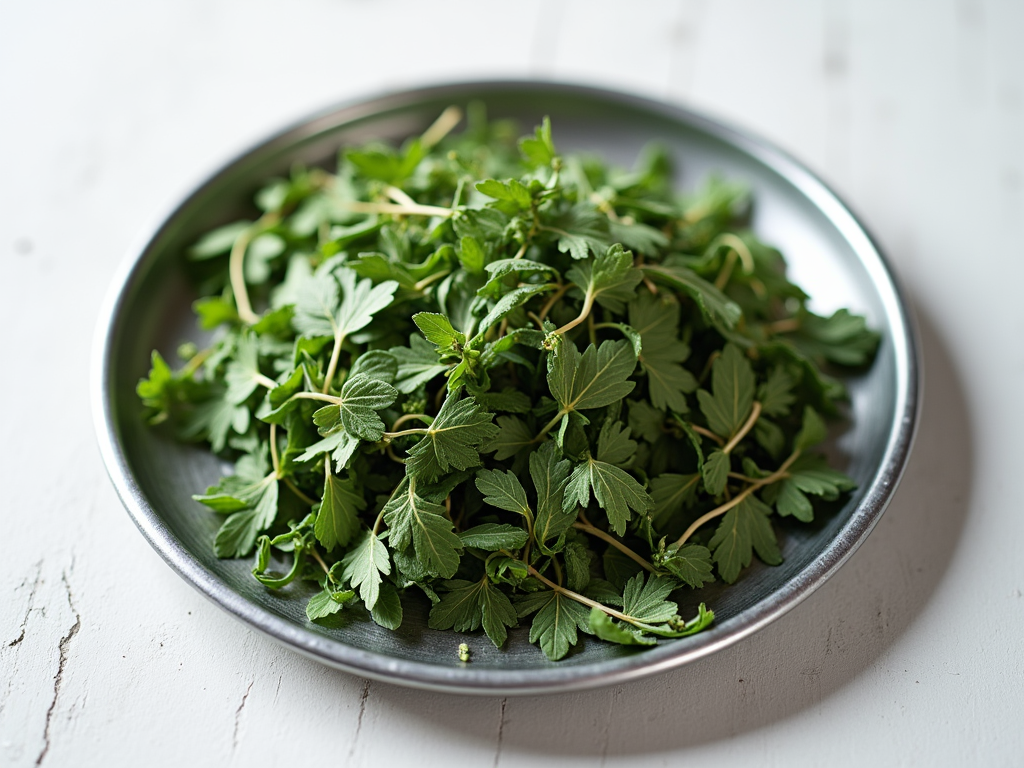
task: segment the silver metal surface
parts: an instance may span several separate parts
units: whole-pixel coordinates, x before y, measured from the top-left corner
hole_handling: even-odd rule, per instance
[[[747,637],[786,612],[829,578],[865,539],[890,501],[908,459],[920,405],[918,343],[906,305],[879,249],[847,207],[820,180],[792,158],[759,139],[683,109],[619,93],[559,84],[501,82],[456,84],[386,95],[331,109],[282,132],[228,163],[171,211],[124,263],[101,313],[93,362],[93,414],[103,459],[121,500],[147,540],[186,581],[237,618],[306,656],[359,675],[420,688],[493,695],[557,692],[625,682],[692,662]],[[481,634],[464,636],[427,629],[426,607],[412,596],[405,600],[405,624],[395,633],[355,616],[329,627],[309,623],[303,613],[308,587],[294,584],[276,593],[251,579],[249,561],[215,559],[211,540],[221,520],[189,497],[221,476],[221,462],[200,448],[181,444],[142,423],[134,385],[147,373],[153,347],[170,357],[180,340],[199,337],[190,309],[194,295],[182,272],[182,251],[201,231],[242,216],[262,179],[285,172],[293,162],[329,163],[340,145],[376,137],[401,139],[426,127],[446,105],[484,101],[491,117],[511,117],[528,129],[544,115],[552,116],[557,145],[564,150],[592,150],[625,165],[648,140],[660,141],[679,159],[681,188],[693,187],[712,171],[750,184],[755,198],[753,229],[784,252],[796,278],[813,297],[819,312],[846,305],[864,314],[883,337],[877,360],[869,371],[847,382],[851,395],[850,423],[836,443],[837,454],[859,486],[843,506],[821,514],[812,526],[783,521],[777,526],[785,562],[774,569],[755,563],[735,586],[714,585],[692,594],[680,607],[684,614],[702,600],[715,610],[717,622],[703,634],[640,651],[585,638],[579,650],[554,664],[528,641],[526,626],[512,632],[504,650],[496,650]],[[459,663],[456,646],[465,639],[473,649],[472,664]]]

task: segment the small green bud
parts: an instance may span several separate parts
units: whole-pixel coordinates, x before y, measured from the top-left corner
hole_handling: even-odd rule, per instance
[[[194,357],[198,352],[198,348],[196,344],[192,342],[184,342],[177,348],[177,355],[182,361],[187,361]]]
[[[470,651],[469,646],[465,643],[461,643],[458,648],[458,656],[461,662],[465,663],[470,661]]]

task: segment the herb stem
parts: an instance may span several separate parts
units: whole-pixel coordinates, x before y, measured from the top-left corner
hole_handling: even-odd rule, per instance
[[[547,317],[547,315],[558,300],[572,287],[573,283],[565,283],[553,294],[549,298],[538,314],[539,319],[542,321]]]
[[[345,339],[345,334],[339,331],[335,337],[335,341],[322,389],[322,394],[328,394],[339,361],[342,345]]]
[[[739,504],[749,495],[760,488],[773,483],[786,476],[788,469],[801,453],[799,449],[792,453],[780,467],[772,474],[753,483],[732,499],[707,513],[696,520],[676,542],[676,546],[680,547],[705,523],[723,514]]]
[[[413,289],[414,290],[419,292],[433,283],[447,276],[450,272],[450,270],[442,270],[442,271],[434,273],[414,284]]]
[[[279,480],[282,476],[277,444],[277,424],[271,423],[269,433],[269,442],[272,464],[275,475]]]
[[[791,317],[764,325],[763,328],[767,333],[772,334],[793,332],[799,330],[801,324],[799,319],[795,317]]]
[[[410,435],[425,434],[429,432],[430,430],[426,428],[415,428],[411,429],[408,429],[396,432],[384,432],[383,436],[391,440],[396,438]]]
[[[453,215],[453,209],[430,205],[414,204],[402,204],[382,202],[348,201],[339,201],[339,205],[349,211],[355,213],[405,215],[417,215],[447,218]]]
[[[252,309],[246,286],[244,270],[244,258],[249,245],[255,237],[277,224],[280,219],[280,215],[274,211],[265,214],[259,219],[240,233],[233,243],[229,257],[229,281],[232,288],[239,317],[243,322],[249,325],[255,324],[259,319]]]
[[[560,410],[540,431],[531,441],[535,443],[540,441],[563,417],[569,413],[570,411]]]
[[[420,413],[406,413],[396,419],[392,426],[392,431],[396,430],[401,425],[413,419],[419,419],[430,425],[434,419],[428,415]]]
[[[314,546],[310,546],[308,551],[321,567],[332,583],[334,583],[334,579],[330,577],[330,569]]]
[[[750,414],[747,420],[740,429],[724,447],[721,451],[727,455],[732,451],[754,426],[760,416],[762,409],[762,404],[758,401],[754,401]]]
[[[318,502],[307,495],[298,488],[290,478],[284,476],[283,480],[286,486],[298,497],[307,504],[311,506],[315,505]]]
[[[657,570],[652,564],[637,553],[610,534],[598,528],[587,522],[577,522],[572,525],[576,529],[592,535],[604,541],[617,549],[640,565],[646,570],[653,573]]]
[[[615,618],[631,623],[635,623],[636,619],[593,600],[553,582],[545,577],[533,567],[528,565],[528,572],[532,575],[539,581],[552,589],[552,590],[591,608],[596,608]]]
[[[384,187],[384,194],[394,202],[402,205],[411,206],[419,205],[409,195],[399,188],[389,185]]]
[[[341,398],[325,394],[313,392],[297,392],[288,399],[307,399],[326,402],[333,404],[340,404],[343,402]]]
[[[562,335],[576,327],[588,317],[593,306],[595,296],[592,291],[588,291],[585,297],[583,306],[578,317],[554,331],[554,335]]]
[[[278,383],[272,379],[258,372],[254,373],[254,380],[260,385],[270,390],[277,388]]]
[[[445,109],[420,137],[421,146],[425,149],[430,149],[444,139],[455,127],[462,118],[462,110],[454,104]]]

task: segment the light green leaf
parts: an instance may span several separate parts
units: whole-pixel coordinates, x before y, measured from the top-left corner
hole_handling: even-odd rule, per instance
[[[404,550],[412,543],[418,561],[431,576],[450,578],[457,571],[463,544],[453,530],[453,524],[445,515],[445,508],[441,505],[427,501],[416,493],[416,478],[405,477],[383,509],[384,521],[388,528],[388,539],[394,549]]]
[[[729,455],[720,450],[715,450],[707,456],[701,468],[701,473],[703,478],[705,490],[712,496],[719,496],[724,490],[728,480],[728,474],[731,470],[731,460]]]
[[[693,544],[688,544],[680,548],[670,547],[666,557],[662,562],[662,566],[676,577],[686,584],[694,588],[699,588],[706,584],[714,581],[711,552],[705,547]]]
[[[712,368],[712,393],[702,390],[697,393],[701,409],[708,421],[709,427],[722,438],[728,439],[737,432],[746,420],[752,406],[754,393],[754,375],[750,364],[739,348],[732,344],[727,344],[723,352],[714,362]]]
[[[591,491],[600,507],[605,510],[612,530],[621,537],[625,534],[627,524],[631,516],[630,510],[643,514],[653,508],[654,502],[646,491],[633,476],[611,464],[589,457],[574,469],[566,487],[563,509],[568,510],[578,503],[585,508],[589,503]]]
[[[604,407],[625,398],[635,387],[635,383],[628,380],[636,366],[636,355],[631,345],[625,341],[605,341],[598,347],[591,344],[581,356],[572,340],[559,337],[555,349],[549,357],[547,380],[550,391],[563,412]]]
[[[493,551],[504,549],[512,551],[517,550],[525,546],[527,539],[527,533],[521,528],[508,524],[485,523],[473,527],[459,534],[463,546]]]
[[[477,471],[476,480],[476,486],[484,496],[484,502],[492,506],[519,514],[532,520],[532,511],[527,500],[526,492],[519,480],[513,472],[496,469],[492,470],[484,470]]]
[[[734,583],[741,570],[750,564],[753,551],[767,564],[774,565],[782,562],[774,532],[768,519],[771,509],[753,495],[749,495],[725,514],[709,544],[721,576],[728,583]]]
[[[480,453],[481,447],[493,441],[500,429],[492,423],[492,415],[480,408],[470,396],[460,400],[458,393],[449,393],[437,416],[420,441],[408,451],[407,472],[427,482],[432,482],[452,468],[463,470],[482,464]]]
[[[734,328],[742,315],[742,309],[727,297],[715,286],[701,278],[674,257],[669,257],[661,265],[644,265],[643,272],[655,282],[685,293],[695,301],[706,318],[713,323],[718,323],[728,329]]]
[[[563,509],[563,500],[565,488],[568,481],[571,464],[568,460],[561,460],[551,443],[547,443],[530,456],[530,473],[537,495],[537,512],[534,525],[534,534],[540,550],[548,554],[561,549],[562,537],[576,519],[576,508]],[[557,543],[551,548],[548,544],[553,538]]]
[[[643,272],[633,266],[633,256],[631,252],[624,251],[621,244],[614,244],[591,261],[578,262],[566,273],[566,277],[583,291],[585,295],[590,295],[602,306],[614,312],[624,312],[626,303],[634,297],[636,287],[643,278]]]
[[[373,535],[369,529],[364,529],[342,561],[343,569],[342,573],[353,589],[358,589],[360,597],[367,609],[371,610],[375,607],[381,593],[382,575],[390,575],[391,567],[387,549],[377,536]]]
[[[317,540],[330,552],[336,545],[346,546],[359,528],[358,512],[366,508],[366,502],[362,494],[357,490],[355,481],[351,477],[343,480],[329,473],[325,476],[325,484],[322,500],[317,515],[314,529]]]

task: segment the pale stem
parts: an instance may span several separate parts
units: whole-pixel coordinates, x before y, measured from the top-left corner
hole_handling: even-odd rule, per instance
[[[444,139],[459,122],[462,118],[462,111],[459,107],[452,105],[445,109],[441,114],[427,130],[422,135],[420,140],[423,147],[428,149],[434,146]]]
[[[245,323],[251,325],[257,322],[259,318],[253,311],[248,295],[244,275],[244,256],[253,237],[253,227],[249,227],[236,238],[232,247],[229,258],[229,276],[239,317]]]
[[[275,389],[278,385],[278,383],[272,379],[258,372],[256,372],[253,379],[259,384],[264,387],[271,390]]]
[[[599,529],[588,523],[580,522],[575,522],[573,527],[601,539],[615,548],[636,562],[648,571],[653,573],[656,569],[652,564],[637,553],[608,533]]]
[[[550,429],[554,427],[569,411],[560,410],[555,417],[550,420],[535,437],[531,442],[539,442],[548,433]]]
[[[741,503],[749,495],[760,488],[775,482],[785,476],[788,469],[800,454],[800,450],[796,450],[774,473],[753,483],[731,500],[700,517],[692,524],[676,542],[677,548],[681,547],[702,525]]]
[[[392,425],[392,431],[396,430],[400,425],[414,419],[418,419],[428,424],[432,423],[433,419],[428,415],[420,413],[410,413],[398,417]]]
[[[447,276],[450,272],[450,270],[445,270],[431,274],[414,284],[413,289],[417,291],[421,291],[431,284]]]
[[[339,201],[340,206],[353,213],[405,215],[418,215],[448,218],[455,212],[451,209],[437,206],[417,204],[412,205],[382,202],[346,201]]]
[[[754,401],[750,414],[747,420],[740,429],[725,446],[722,450],[724,454],[728,455],[750,431],[754,426],[760,415],[762,410],[762,404],[758,401]]]
[[[606,606],[600,603],[559,585],[544,577],[541,573],[531,566],[528,565],[528,572],[552,590],[589,607],[598,609],[613,617],[632,624],[636,620],[627,615]]]
[[[565,283],[551,296],[542,308],[538,316],[541,321],[543,321],[554,305],[573,285],[572,283]]]
[[[322,389],[322,394],[327,394],[336,371],[340,356],[341,348],[345,337],[345,333],[339,333],[336,337],[329,364],[325,377]]]
[[[800,322],[798,318],[793,317],[767,324],[763,327],[767,332],[772,334],[792,332],[800,329]]]
[[[290,478],[286,477],[283,480],[288,488],[305,503],[311,506],[315,505],[317,501],[308,496],[297,487]]]
[[[315,548],[316,547],[311,547],[307,550],[321,567],[325,573],[328,577],[330,573],[330,569]]]
[[[290,397],[290,399],[307,399],[326,402],[333,404],[339,404],[343,401],[341,398],[319,393],[311,392],[297,392]]]
[[[281,470],[277,445],[277,425],[273,423],[270,426],[269,439],[272,464],[275,476],[279,479],[281,478]]]
[[[585,320],[588,316],[593,306],[594,300],[594,294],[589,290],[585,296],[585,300],[579,316],[555,331],[554,334],[561,335],[574,328]]]
[[[415,206],[419,204],[402,190],[391,185],[386,185],[383,191],[392,201],[399,204],[409,206]]]
[[[422,434],[427,434],[430,430],[425,428],[415,428],[413,429],[409,429],[396,432],[384,432],[383,436],[389,439],[393,439],[404,436]]]

